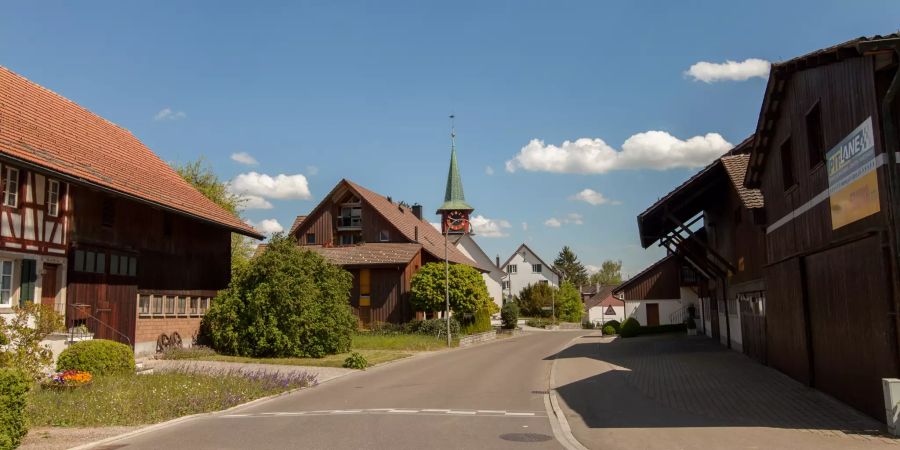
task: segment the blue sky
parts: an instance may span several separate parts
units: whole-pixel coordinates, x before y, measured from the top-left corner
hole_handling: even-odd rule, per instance
[[[310,211],[338,180],[346,177],[394,199],[422,203],[430,214],[442,200],[449,155],[448,114],[455,113],[460,167],[468,200],[487,221],[479,241],[488,253],[505,259],[523,240],[549,261],[568,243],[586,264],[598,265],[605,259],[622,259],[627,273],[632,275],[662,255],[658,248],[639,248],[635,216],[698,169],[694,167],[722,145],[707,133],[717,133],[725,142],[737,144],[754,129],[765,84],[765,77],[705,82],[685,73],[697,62],[721,63],[755,58],[775,62],[859,36],[895,32],[900,24],[900,1],[652,2],[321,2],[147,2],[17,2],[5,6],[0,22],[0,64],[67,97],[129,130],[167,161],[188,161],[204,155],[219,175],[252,193],[257,188],[271,208],[246,210],[245,217],[257,223],[271,218],[288,228],[294,216]],[[596,206],[573,197],[588,188],[610,201]],[[230,157],[239,151],[249,154],[258,164],[241,164]],[[705,80],[728,71],[713,65]],[[753,70],[742,64],[734,78]],[[564,140],[592,139],[563,147]],[[611,155],[609,151],[629,151],[631,155]],[[267,182],[278,189],[262,191]]]

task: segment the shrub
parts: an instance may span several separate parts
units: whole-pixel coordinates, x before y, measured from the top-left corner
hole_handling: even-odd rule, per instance
[[[584,311],[584,305],[579,290],[570,281],[563,281],[560,287],[557,291],[555,302],[555,307],[556,315],[561,321],[570,322],[580,322]]]
[[[447,325],[445,319],[430,319],[426,320],[413,320],[404,325],[404,332],[411,333],[429,335],[440,338],[446,336]],[[460,332],[460,325],[456,318],[451,317],[450,322],[451,336],[457,336]]]
[[[556,289],[547,284],[537,283],[526,285],[519,293],[517,300],[521,314],[533,317],[550,317],[553,299],[556,294]],[[543,309],[546,306],[547,310]]]
[[[635,318],[629,317],[619,328],[618,332],[623,338],[627,338],[637,336],[640,332],[641,325]]]
[[[502,328],[507,329],[513,329],[517,328],[518,324],[519,308],[515,302],[507,302],[501,309],[501,316]]]
[[[549,318],[531,318],[526,321],[526,325],[531,327],[538,328],[547,328],[548,326],[555,325],[559,323],[557,320],[553,320]]]
[[[218,295],[204,318],[213,348],[221,353],[242,356],[265,357],[317,357],[350,351],[352,333],[356,330],[357,322],[350,308],[349,299],[352,280],[350,273],[329,263],[318,254],[299,248],[295,241],[277,233],[270,241],[265,251],[250,260],[245,267],[235,271],[229,286]]]
[[[491,313],[485,309],[479,309],[474,315],[466,324],[462,326],[461,333],[464,334],[473,334],[491,331],[493,328],[491,322]]]
[[[161,356],[161,359],[172,360],[180,360],[201,359],[206,357],[215,356],[216,352],[212,348],[201,345],[194,345],[187,348],[170,348],[164,351]]]
[[[361,354],[356,352],[352,352],[343,362],[343,367],[348,368],[361,370],[365,370],[369,365],[367,359]]]
[[[96,339],[74,343],[61,353],[57,362],[57,371],[76,370],[88,372],[94,375],[102,375],[134,373],[135,367],[134,354],[130,346],[110,340]]]
[[[606,335],[613,335],[618,334],[616,330],[613,326],[609,325],[605,325],[602,329],[603,334]]]
[[[26,406],[26,397],[31,385],[30,375],[17,369],[3,367],[0,371],[0,449],[12,449],[18,446],[22,437],[27,433],[27,426],[25,410]]]
[[[607,326],[612,326],[614,329],[616,333],[618,333],[620,329],[621,325],[619,321],[615,320],[611,320],[604,323],[604,327]]]
[[[473,314],[482,309],[488,310],[489,315],[498,312],[498,308],[489,295],[485,281],[476,268],[461,264],[453,264],[449,266],[448,279],[445,279],[445,267],[443,263],[429,263],[422,266],[420,270],[413,276],[411,283],[410,302],[415,310],[428,312],[441,311],[445,310],[446,294],[445,288],[449,287],[449,298],[450,308],[453,313],[459,315]]]
[[[15,307],[13,316],[8,319],[0,318],[0,345],[9,345],[0,350],[0,367],[11,367],[20,369],[28,376],[34,379],[42,378],[46,367],[52,363],[52,351],[39,343],[52,333],[63,329],[63,318],[51,308],[38,304],[30,303],[23,307]]]

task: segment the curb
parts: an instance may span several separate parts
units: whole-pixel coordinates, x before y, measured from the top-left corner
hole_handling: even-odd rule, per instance
[[[558,358],[558,354],[571,346],[574,341],[583,337],[579,335],[568,342],[554,355],[548,379],[548,393],[544,397],[544,402],[554,435],[559,443],[568,450],[588,450],[574,436],[565,414],[559,404],[559,399],[556,390],[556,382],[555,375]]]

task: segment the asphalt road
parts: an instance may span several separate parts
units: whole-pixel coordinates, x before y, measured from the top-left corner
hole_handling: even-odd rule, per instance
[[[545,400],[552,357],[580,332],[541,332],[461,349],[422,356],[351,374],[307,390],[228,412],[194,419],[106,445],[109,448],[146,449],[155,448],[226,449],[271,448],[360,449],[462,449],[466,448],[513,449],[558,449],[562,447],[554,436],[545,406]]]

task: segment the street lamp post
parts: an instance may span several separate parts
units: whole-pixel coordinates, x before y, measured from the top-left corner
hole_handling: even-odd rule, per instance
[[[445,253],[444,257],[445,261],[445,316],[447,332],[447,346],[451,347],[451,335],[449,307],[449,273],[448,250],[448,230],[446,228],[446,224],[444,224],[445,229],[444,232],[444,239]]]

